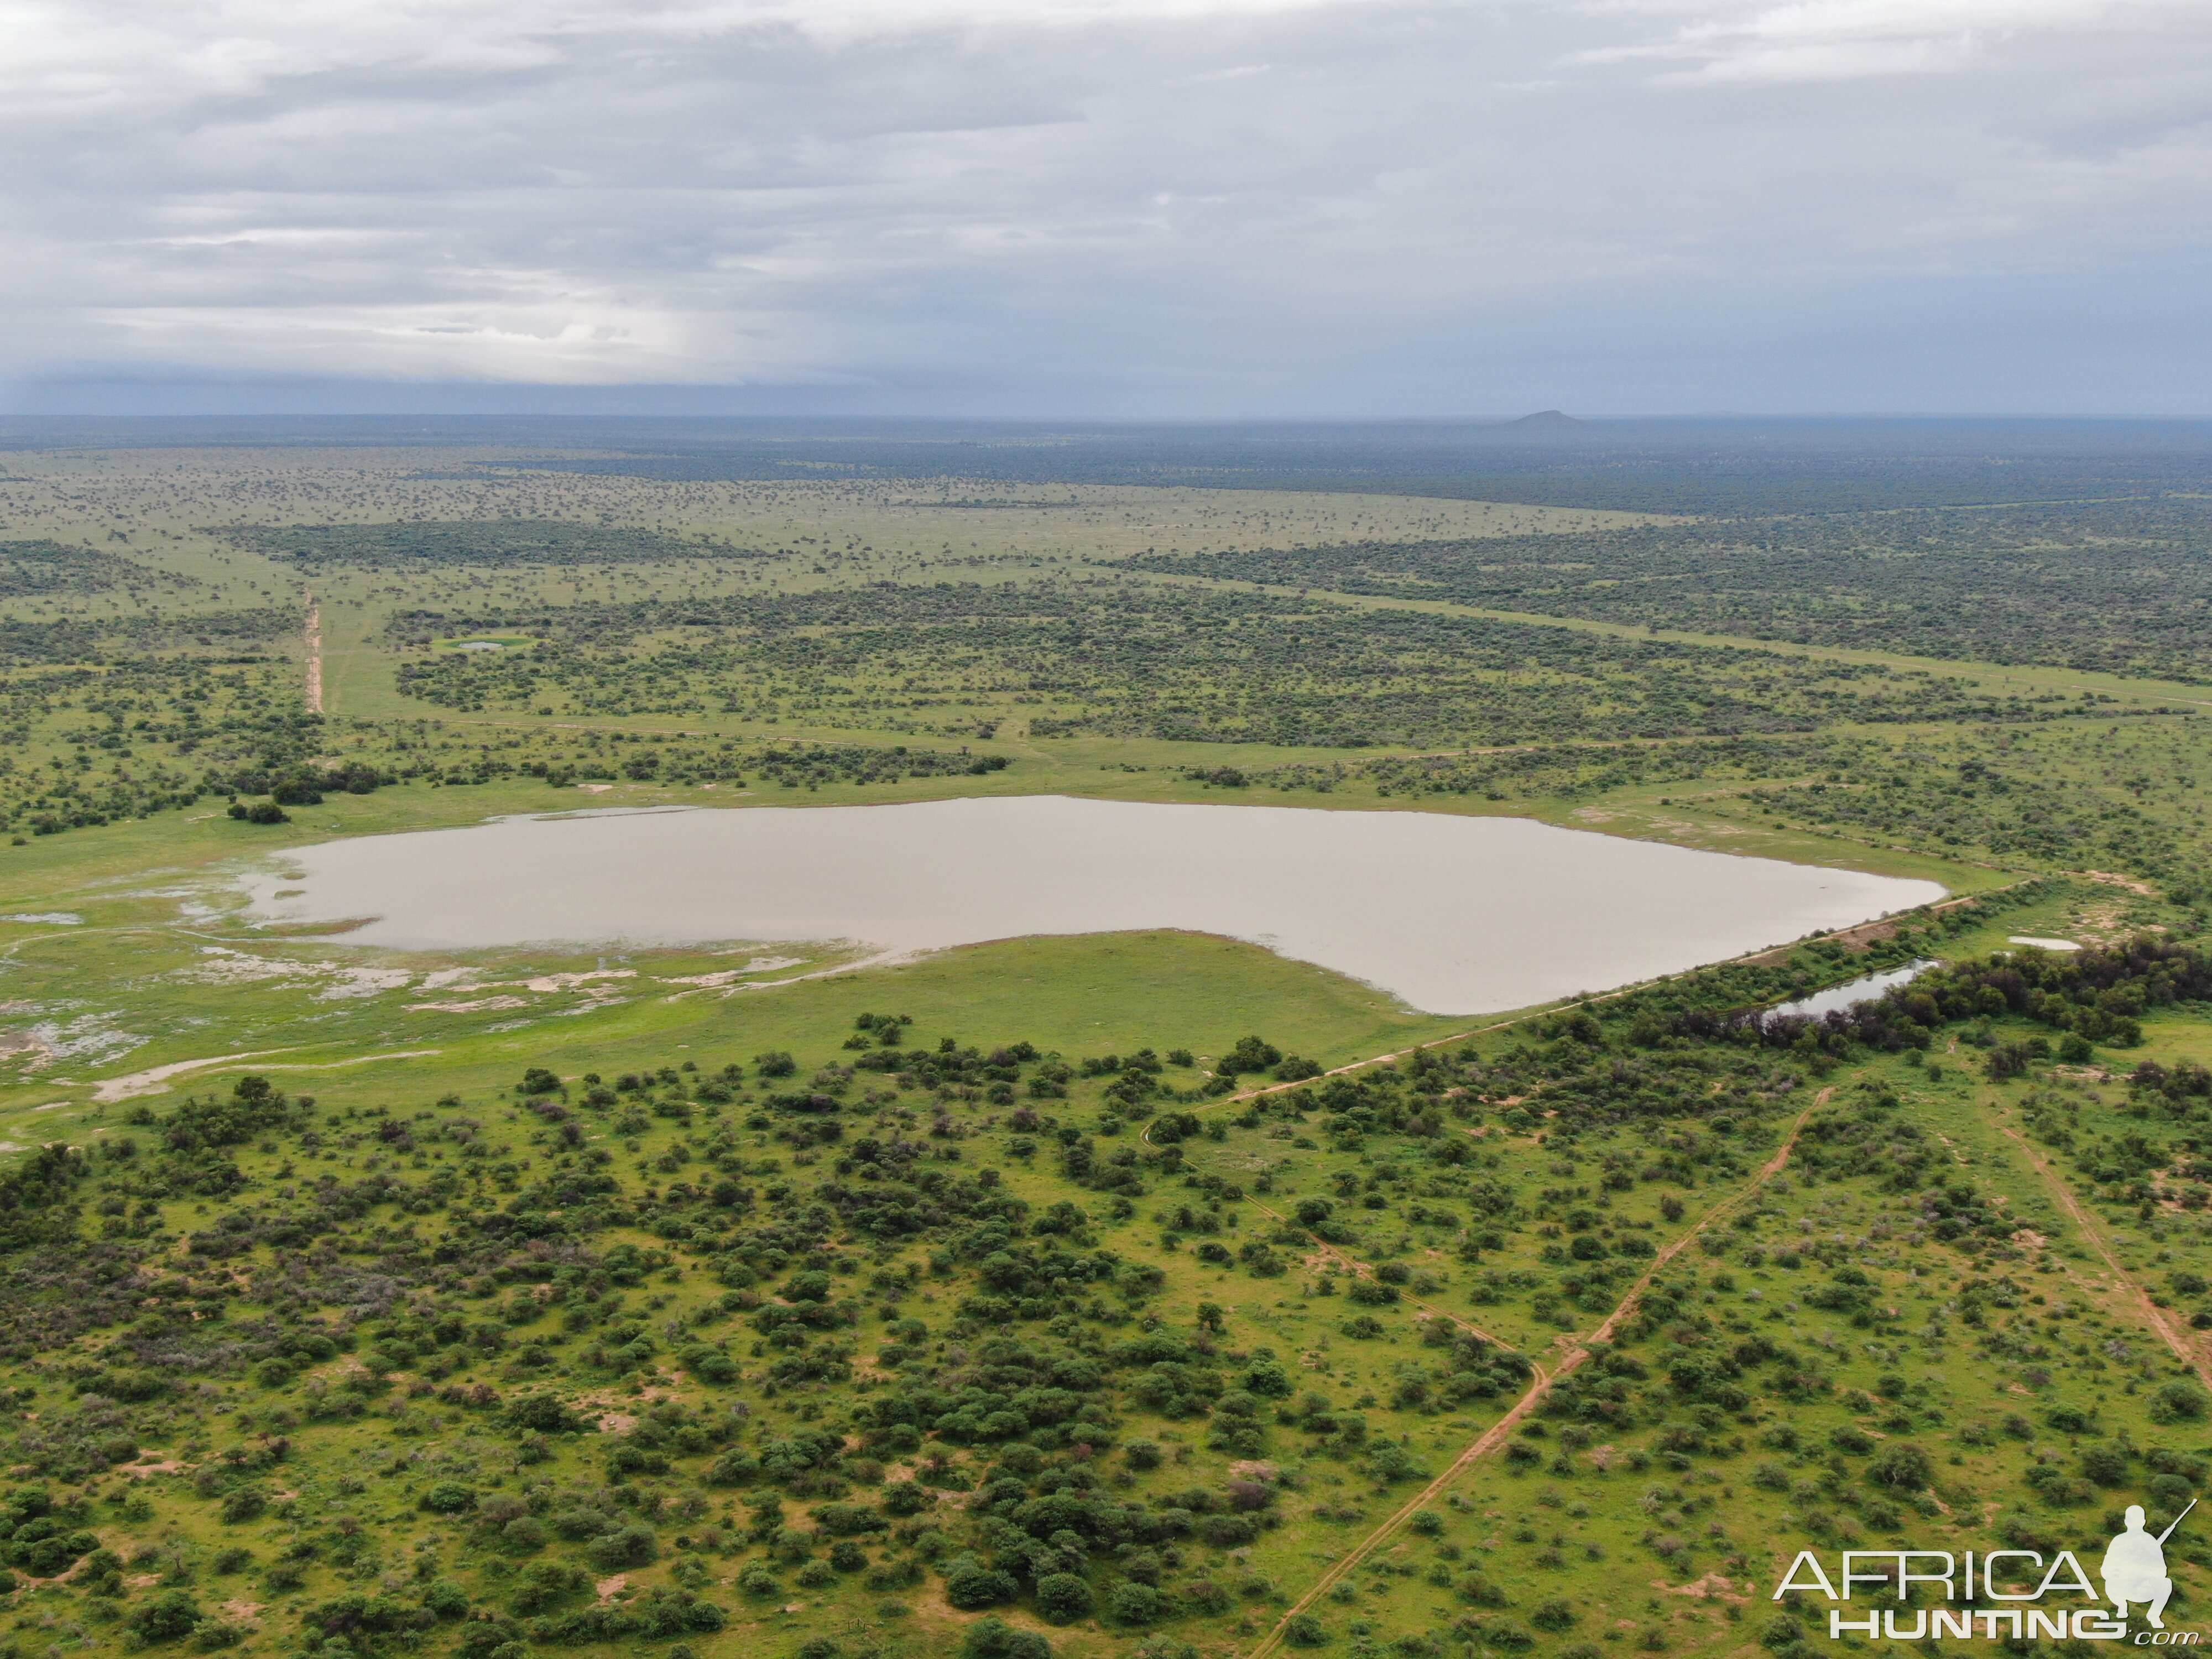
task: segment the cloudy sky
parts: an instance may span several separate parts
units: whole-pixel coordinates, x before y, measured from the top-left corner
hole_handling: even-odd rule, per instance
[[[0,0],[2,408],[246,397],[341,406],[1264,416],[1857,410],[2212,413],[2212,3],[2189,0]]]

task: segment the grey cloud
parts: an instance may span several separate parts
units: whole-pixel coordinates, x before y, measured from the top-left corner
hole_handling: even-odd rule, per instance
[[[1159,0],[1158,4],[866,0],[578,6],[558,17],[515,0],[151,9],[93,0],[65,11],[17,12],[0,66],[0,134],[19,162],[0,191],[9,330],[0,376],[143,371],[560,383],[784,383],[1034,408],[1212,412],[1498,409],[1582,396],[1585,406],[2174,407],[2139,337],[2054,308],[2054,295],[2141,291],[2145,329],[2201,259],[2212,191],[2212,19],[2180,0],[1834,0],[1701,6]],[[2043,339],[2045,385],[1995,358]],[[2163,323],[2171,363],[2205,348]]]

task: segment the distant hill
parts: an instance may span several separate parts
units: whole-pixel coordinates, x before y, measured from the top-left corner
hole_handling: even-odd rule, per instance
[[[1548,410],[1528,415],[1504,424],[1510,428],[1520,431],[1539,433],[1583,429],[1588,423],[1567,416],[1559,410]]]

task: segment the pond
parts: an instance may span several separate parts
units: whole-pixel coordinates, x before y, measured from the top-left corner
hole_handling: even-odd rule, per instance
[[[1937,964],[1933,960],[1917,960],[1897,969],[1867,975],[1768,1010],[1765,1018],[1793,1017],[1815,1019],[1877,1000],[1895,987],[1906,984]]]
[[[851,940],[901,954],[1022,935],[1176,929],[1230,936],[1365,981],[1428,1012],[1473,1015],[1676,972],[1936,900],[1936,884],[1683,849],[1506,817],[1233,805],[1143,804],[1036,795],[854,807],[620,810],[500,819],[475,827],[336,841],[287,853],[283,869],[245,878],[255,916],[263,921],[322,922],[373,916],[348,941],[406,949],[469,949],[528,943]]]

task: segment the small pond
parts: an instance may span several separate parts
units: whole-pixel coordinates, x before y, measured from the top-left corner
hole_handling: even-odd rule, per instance
[[[1036,795],[854,807],[621,810],[501,819],[468,828],[335,841],[285,854],[283,868],[245,878],[255,915],[265,921],[321,922],[372,916],[348,941],[406,949],[470,949],[530,943],[853,940],[897,954],[1016,936],[1170,928],[1231,936],[1377,985],[1418,1009],[1443,1014],[1486,1013],[1681,970],[1936,900],[1936,884],[1668,847],[1508,817],[1234,805],[1143,804]]]
[[[1917,960],[1897,969],[1870,974],[1768,1010],[1765,1018],[1796,1017],[1815,1019],[1879,1000],[1892,988],[1908,983],[1936,964],[1933,960]]]

